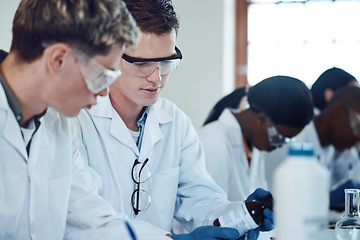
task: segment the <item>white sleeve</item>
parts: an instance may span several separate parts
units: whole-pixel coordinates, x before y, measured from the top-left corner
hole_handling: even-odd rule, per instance
[[[179,127],[182,140],[180,158],[179,180],[175,213],[175,219],[189,231],[191,231],[197,227],[204,225],[213,225],[213,221],[224,212],[223,207],[229,203],[226,199],[226,194],[214,181],[206,169],[204,152],[197,133],[191,123],[190,119],[183,115],[178,118],[180,122]]]

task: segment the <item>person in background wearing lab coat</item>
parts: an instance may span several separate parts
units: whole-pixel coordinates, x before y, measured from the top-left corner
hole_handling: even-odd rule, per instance
[[[345,201],[344,188],[360,188],[360,182],[355,179],[350,178],[356,174],[353,172],[360,168],[360,161],[358,151],[354,145],[353,147],[340,151],[336,149],[334,154],[330,154],[335,158],[326,158],[326,162],[322,162],[331,172],[331,186],[332,191],[330,199],[332,207],[344,205]],[[359,86],[359,83],[355,77],[341,68],[333,67],[326,70],[322,73],[320,75],[312,85],[310,89],[313,98],[314,106],[314,114],[317,115],[323,111],[336,92],[344,87],[353,86]],[[278,151],[281,152],[285,150],[278,150],[270,155],[276,156]],[[312,135],[312,132],[306,131],[308,134]],[[282,158],[273,157],[277,160]],[[284,153],[279,154],[284,156]],[[336,217],[339,214],[335,214]]]
[[[359,84],[355,77],[344,70],[340,68],[335,67],[328,69],[322,73],[312,85],[310,90],[313,98],[314,105],[315,111],[315,115],[323,111],[327,104],[331,99],[336,91],[348,86],[359,86]]]
[[[140,40],[135,50],[126,49],[119,66],[122,74],[110,88],[109,97],[99,99],[99,104],[91,109],[82,111],[78,117],[80,125],[79,134],[84,144],[83,153],[87,155],[89,164],[101,177],[102,185],[101,194],[117,211],[127,214],[130,218],[144,220],[167,231],[171,231],[173,216],[191,233],[185,234],[173,234],[172,239],[232,239],[238,237],[237,229],[211,226],[217,218],[231,211],[237,212],[243,202],[230,202],[226,200],[226,195],[215,183],[206,170],[204,156],[197,134],[188,117],[170,101],[158,97],[172,72],[176,69],[182,57],[181,51],[176,45],[179,22],[170,0],[126,0],[127,7],[134,17],[142,33]],[[248,234],[249,239],[256,239],[260,228],[269,231],[272,227],[272,210],[264,209],[265,219],[260,227],[255,230],[250,230]],[[249,196],[249,199],[262,199],[270,193],[263,190],[257,190]]]
[[[10,52],[0,51],[0,221],[0,239],[37,239],[41,240],[56,239],[131,239],[123,216],[118,215],[114,209],[98,195],[96,185],[92,182],[89,168],[80,157],[78,148],[79,144],[75,134],[75,118],[69,118],[77,115],[82,108],[89,108],[97,102],[97,96],[106,96],[108,87],[120,74],[118,67],[125,46],[134,45],[137,41],[139,32],[134,21],[122,1],[116,0],[75,1],[21,0],[13,21],[13,37]],[[142,235],[143,239],[148,239],[149,235],[156,235],[156,239],[167,239],[165,232],[159,229],[155,231],[148,223],[138,223],[137,227],[148,233]]]
[[[331,208],[340,207],[341,210],[345,203],[345,197],[344,190],[347,188],[360,188],[360,179],[353,176],[360,175],[360,160],[357,148],[354,146],[344,150],[335,149],[334,158],[326,158],[326,162],[323,162],[331,172],[331,191],[330,200]],[[315,114],[319,114],[323,111],[327,104],[332,98],[336,91],[348,86],[359,86],[359,83],[355,77],[341,68],[333,67],[323,72],[314,83],[311,88],[311,92],[313,97],[315,109]],[[336,214],[336,212],[332,210],[332,215],[335,221],[341,213]]]
[[[263,80],[250,88],[247,95],[248,103],[248,108],[241,111],[233,109],[225,109],[217,120],[207,124],[199,130],[199,136],[205,152],[206,165],[207,169],[218,185],[225,190],[230,201],[236,201],[243,200],[252,192],[257,188],[269,189],[265,178],[264,165],[262,154],[259,150],[270,151],[287,143],[290,139],[296,135],[311,121],[313,114],[313,105],[310,92],[306,85],[300,80],[286,76],[274,76]]]
[[[359,174],[360,169],[358,164],[351,172],[343,169],[348,175],[343,178],[333,175],[336,171],[341,173],[341,170],[333,168],[342,168],[340,160],[337,155],[352,147],[360,142],[360,88],[355,86],[348,86],[337,91],[325,108],[320,114],[315,116],[312,122],[304,128],[302,132],[296,136],[296,142],[308,142],[313,144],[316,155],[320,162],[329,167],[330,172],[332,175],[330,194],[330,208],[337,210],[344,210],[344,189],[349,188],[360,188],[359,182],[360,182]],[[286,156],[286,149],[280,149],[266,155],[266,161],[270,161],[274,159],[284,159]],[[341,215],[332,211],[330,215],[330,222],[336,222]],[[332,162],[334,164],[328,164]]]
[[[351,176],[360,175],[360,160],[357,148],[354,146],[344,150],[335,149],[334,159],[327,158],[327,162],[323,162],[331,172],[331,181],[332,191],[330,199],[332,206],[345,204],[345,196],[344,192],[345,188],[360,188],[360,178],[353,178]],[[341,68],[333,67],[323,72],[313,84],[311,87],[311,91],[313,98],[315,109],[315,114],[320,114],[337,91],[349,86],[359,86],[359,83],[355,77]]]
[[[352,86],[359,86],[359,84],[355,77],[344,70],[336,67],[332,67],[320,74],[320,75],[312,85],[310,89],[314,104],[314,114],[315,116],[321,113],[337,91],[345,87]],[[337,184],[346,179],[349,179],[350,174],[360,163],[356,148],[354,147],[338,152],[334,155],[339,161],[331,159],[327,159],[328,162],[324,163],[332,172],[331,177],[332,186],[336,186],[340,187],[342,186]],[[282,162],[286,154],[287,148],[282,149],[277,149],[269,154],[265,154],[270,160],[265,162],[268,173],[268,178],[271,182],[272,177],[271,174],[276,167]],[[335,200],[335,196],[339,194],[335,204],[345,201],[343,189],[339,188],[338,191],[333,192],[333,196],[330,201]],[[352,185],[348,184],[343,186],[349,187]],[[355,184],[353,187],[357,187]]]

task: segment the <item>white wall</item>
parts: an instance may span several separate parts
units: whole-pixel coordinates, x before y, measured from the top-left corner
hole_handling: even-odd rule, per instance
[[[180,18],[180,27],[177,46],[181,49],[184,57],[176,71],[171,76],[161,96],[169,99],[176,103],[192,120],[196,130],[201,126],[216,101],[220,99],[223,95],[232,91],[234,84],[233,68],[234,64],[234,0],[173,0],[174,6]],[[0,49],[8,51],[11,43],[11,30],[13,17],[20,0],[0,0],[0,30],[1,34],[0,41]]]
[[[12,35],[12,23],[13,17],[18,6],[20,2],[20,0],[13,0],[9,1],[5,0],[0,0],[0,31],[1,35],[0,40],[0,49],[7,51],[9,51]]]
[[[191,119],[196,129],[200,127],[209,113],[214,104],[224,95],[232,91],[234,87],[234,17],[234,0],[173,0],[174,6],[180,18],[180,27],[177,44],[183,54],[183,59],[178,68],[170,77],[166,86],[163,91],[162,96],[171,100],[177,104]]]

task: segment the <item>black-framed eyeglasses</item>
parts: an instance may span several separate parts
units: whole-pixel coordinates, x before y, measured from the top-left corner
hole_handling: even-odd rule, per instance
[[[136,159],[133,165],[132,170],[132,178],[135,183],[136,183],[136,187],[133,193],[132,192],[131,201],[132,205],[135,215],[138,215],[139,212],[145,210],[150,206],[151,202],[151,198],[149,194],[144,190],[143,191],[140,187],[140,183],[144,183],[145,182],[149,179],[150,175],[150,168],[148,164],[147,164],[149,160],[148,158],[143,162],[141,162]]]
[[[129,56],[130,55],[123,54],[122,57],[125,61],[123,61],[123,67],[125,71],[133,75],[142,77],[146,77],[152,74],[158,67],[160,75],[164,75],[169,73],[175,70],[179,64],[179,63],[182,58],[182,54],[180,50],[175,46],[176,53],[172,56],[161,58],[137,58]]]

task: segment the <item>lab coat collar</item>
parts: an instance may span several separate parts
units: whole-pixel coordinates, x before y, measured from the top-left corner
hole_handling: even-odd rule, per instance
[[[94,106],[90,109],[88,110],[92,117],[93,116],[99,117],[112,118],[113,116],[113,108],[109,97],[108,95],[104,97],[98,97],[98,104]],[[156,118],[158,123],[160,124],[164,124],[169,122],[173,120],[171,116],[164,111],[161,107],[159,102],[164,101],[160,98],[155,104],[150,106],[149,112],[154,112],[151,115],[153,114],[157,116]]]
[[[96,127],[101,129],[104,121],[110,121],[110,127],[108,133],[118,141],[130,148],[138,155],[137,147],[128,129],[116,111],[112,106],[108,95],[104,97],[98,97],[98,101],[97,105],[93,106],[91,109],[87,110],[92,118]],[[102,131],[104,130],[99,130]]]
[[[242,130],[240,125],[235,116],[233,115],[232,110],[232,109],[227,108],[225,109],[224,109],[219,118],[219,121],[226,125],[229,125],[234,129],[239,132],[239,135],[233,135],[230,137],[232,137],[231,141],[232,145],[237,146],[242,146]]]
[[[98,96],[97,99],[97,104],[91,107],[91,109],[87,110],[90,114],[90,115],[94,117],[107,118],[112,118],[112,108],[110,99],[108,95],[103,97],[102,96]]]
[[[311,121],[307,126],[311,132],[309,135],[313,141],[314,148],[316,157],[320,160],[320,162],[326,166],[330,166],[330,165],[334,158],[335,154],[335,150],[334,146],[331,145],[324,147],[321,145],[320,141],[315,125],[313,121]]]
[[[17,121],[20,123],[23,121],[23,116],[22,111],[19,104],[10,88],[2,75],[1,70],[0,73],[0,83],[2,86],[8,101],[9,105],[15,116]]]
[[[249,165],[246,154],[243,140],[243,136],[241,126],[236,118],[233,113],[238,110],[228,108],[223,110],[218,120],[221,124],[231,126],[226,129],[231,129],[232,134],[226,136],[231,138],[229,140],[231,143],[233,149],[237,149],[236,152],[239,153],[238,160],[233,163],[235,169],[243,169],[241,173],[236,174],[247,174],[246,176],[240,177],[244,181],[246,181],[248,185],[252,187],[251,183],[255,182],[249,178],[259,177],[256,175],[259,170],[260,166],[261,165],[259,161],[261,155],[260,150],[255,148],[251,149],[252,153],[251,160],[251,168]]]
[[[161,103],[166,100],[160,98],[155,104],[151,106],[149,111],[149,115],[152,115],[154,120],[160,125],[169,123],[173,121],[173,119],[167,112],[163,110],[162,105]]]
[[[335,153],[335,148],[331,145],[330,145],[326,147],[322,147],[319,139],[315,125],[313,121],[311,121],[296,137],[295,135],[295,140],[298,142],[308,142],[312,143],[313,147],[314,147],[315,157],[323,164],[327,166],[330,164],[333,158]]]
[[[158,102],[151,106],[150,105],[149,113],[147,119],[145,123],[144,135],[142,145],[141,151],[141,155],[149,156],[153,147],[156,143],[157,142],[164,137],[164,135],[161,129],[161,126],[170,122],[173,120],[171,116],[161,108],[161,106]]]
[[[123,121],[115,110],[111,104],[110,98],[108,96],[104,97],[98,97],[98,104],[92,107],[89,111],[90,115],[94,118],[96,123],[96,118],[107,118],[111,120],[109,132],[116,140],[127,146],[132,149],[135,154],[139,156],[140,153],[128,129]],[[149,152],[153,147],[156,142],[160,140],[164,136],[161,130],[161,125],[171,122],[173,120],[171,116],[162,109],[159,101],[163,101],[160,98],[156,104],[149,106],[149,113],[146,120],[145,124],[144,135],[141,150],[142,154],[150,154]]]
[[[16,120],[14,115],[11,110],[6,97],[5,92],[1,84],[0,85],[0,119],[3,115],[6,118],[5,123],[2,130],[2,134],[4,138],[7,141],[16,149],[19,151],[19,152],[23,157],[26,162],[27,159],[27,155],[26,150],[24,146],[24,142],[21,134],[20,127]]]
[[[307,125],[306,125],[302,132],[299,133],[299,134],[301,140],[301,135],[303,134],[309,138],[304,140],[307,142],[312,142],[314,148],[315,154],[318,159],[320,159],[321,152],[323,151],[323,147],[321,145],[317,132],[315,125],[313,121],[312,121]],[[297,137],[298,136],[295,136],[295,140]]]

